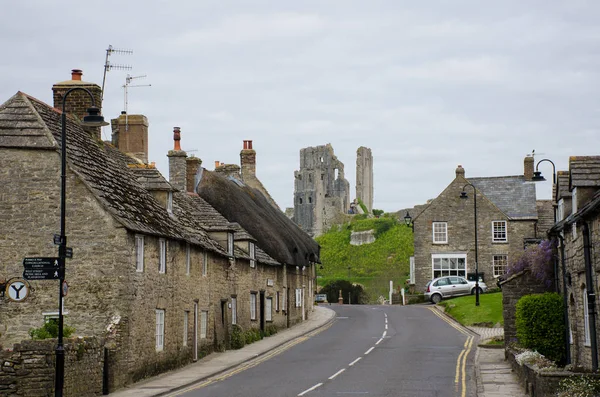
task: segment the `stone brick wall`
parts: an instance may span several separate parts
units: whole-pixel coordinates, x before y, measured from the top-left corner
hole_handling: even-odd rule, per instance
[[[27,340],[15,345],[13,350],[0,351],[0,396],[15,396],[42,397],[54,395],[55,349],[58,341],[55,339],[36,341]],[[102,395],[102,383],[104,356],[103,340],[94,338],[76,338],[65,340],[65,373],[63,393],[65,397],[81,397]]]
[[[505,343],[510,343],[516,340],[516,305],[519,299],[526,295],[549,292],[548,288],[534,278],[528,270],[527,270],[511,277],[502,283],[503,301],[504,335]]]
[[[375,241],[374,230],[369,230],[367,231],[357,232],[353,232],[351,233],[351,237],[350,244],[353,245],[360,245],[373,243]]]

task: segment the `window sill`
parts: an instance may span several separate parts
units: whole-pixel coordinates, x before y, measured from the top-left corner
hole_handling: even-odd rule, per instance
[[[508,243],[507,239],[506,241],[492,241],[492,244],[508,244]]]
[[[432,244],[437,245],[448,245],[448,242],[432,242]]]

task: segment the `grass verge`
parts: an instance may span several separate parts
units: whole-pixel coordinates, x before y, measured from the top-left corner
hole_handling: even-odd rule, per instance
[[[464,326],[483,326],[492,327],[496,324],[504,325],[503,313],[502,296],[502,292],[493,292],[495,293],[483,294],[480,295],[480,305],[475,307],[475,296],[471,295],[445,300],[439,304],[445,307],[445,312],[451,316]]]

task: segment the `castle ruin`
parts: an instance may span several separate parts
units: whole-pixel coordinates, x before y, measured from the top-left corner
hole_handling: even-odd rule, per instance
[[[371,149],[362,146],[357,149],[356,172],[356,198],[362,201],[365,206],[366,206],[369,213],[373,211],[373,195],[374,191],[373,176],[373,161]]]

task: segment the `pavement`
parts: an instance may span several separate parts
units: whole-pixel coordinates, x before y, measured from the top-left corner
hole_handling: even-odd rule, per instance
[[[312,332],[330,325],[335,319],[336,315],[334,311],[322,306],[315,306],[313,312],[307,320],[294,326],[262,340],[248,345],[241,349],[213,353],[190,365],[128,386],[108,395],[115,397],[140,397],[161,396],[178,391],[212,377],[223,373],[234,368],[260,358],[287,344],[291,345],[297,343]],[[479,335],[479,343],[475,355],[475,362],[477,390],[477,397],[496,397],[521,396],[526,395],[516,376],[512,371],[509,363],[505,361],[503,348],[493,347],[487,347],[481,344],[494,337],[503,335],[503,328],[466,327],[472,332]],[[436,306],[442,313],[443,308]]]

